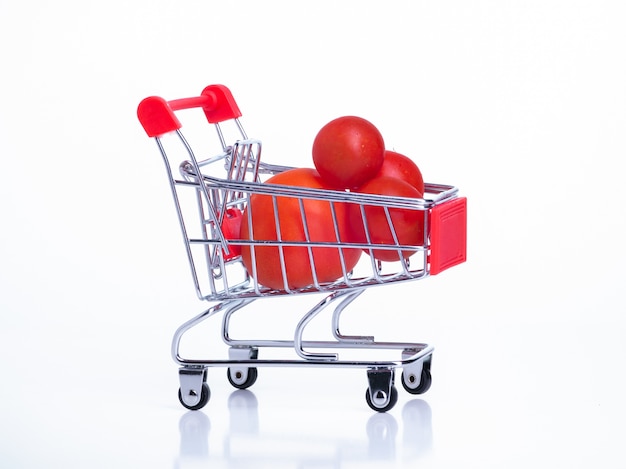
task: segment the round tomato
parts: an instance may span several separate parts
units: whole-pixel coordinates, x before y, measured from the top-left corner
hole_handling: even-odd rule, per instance
[[[362,118],[354,116],[342,116],[331,121],[321,128],[314,140],[312,150],[313,162],[321,177],[331,186],[337,189],[353,189],[360,186],[376,175],[383,163],[385,148],[383,138],[378,129],[370,122]]]
[[[392,231],[383,206],[365,205],[364,210],[369,237],[369,242],[365,229],[361,212],[356,204],[350,211],[350,219],[356,241],[365,243],[391,245],[409,245],[420,246],[424,244],[424,220],[425,212],[421,210],[394,208],[388,209],[393,227]],[[378,176],[359,188],[358,192],[390,196],[395,196],[411,198],[421,198],[422,194],[414,187],[402,180],[385,176]],[[403,250],[401,258],[397,249],[373,249],[372,254],[374,258],[383,261],[397,261],[403,258],[407,258],[414,254],[416,250]],[[397,243],[394,239],[394,231],[397,238]],[[369,249],[364,250],[369,253]]]
[[[408,157],[402,154],[386,149],[383,163],[377,175],[378,176],[387,176],[397,178],[406,181],[418,190],[422,195],[424,192],[424,182],[422,174],[416,163]]]
[[[283,246],[282,251],[285,268],[284,275],[281,263],[281,247],[262,245],[263,241],[308,242],[315,243],[328,242],[333,243],[349,241],[349,233],[348,204],[334,203],[339,240],[336,233],[330,202],[311,199],[302,199],[303,211],[308,232],[307,236],[298,198],[293,197],[253,194],[243,215],[240,232],[241,239],[259,241],[254,247],[244,245],[241,249],[243,263],[250,275],[255,277],[261,285],[275,289],[292,289],[301,288],[314,284],[314,278],[310,260],[309,249],[304,246]],[[362,250],[355,248],[348,249],[333,247],[314,246],[310,249],[318,282],[330,282],[342,277],[345,269],[346,273],[352,270],[359,260]],[[298,168],[285,171],[271,177],[265,183],[321,189],[329,189],[315,169]],[[274,200],[276,201],[277,219],[274,210]],[[251,225],[248,221],[251,214]]]

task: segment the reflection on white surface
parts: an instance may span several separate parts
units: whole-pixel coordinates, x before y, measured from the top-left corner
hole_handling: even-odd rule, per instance
[[[402,419],[404,427],[402,438],[405,459],[416,459],[427,454],[431,450],[433,441],[432,422],[432,414],[430,406],[425,400],[419,399],[415,399],[407,402],[402,409]]]
[[[209,458],[209,444],[208,439],[210,431],[210,420],[208,416],[202,412],[189,411],[182,416],[179,421],[180,441],[180,460],[201,461]],[[180,467],[176,465],[173,467]]]
[[[415,399],[405,403],[401,413],[402,432],[396,419],[391,413],[374,413],[367,421],[362,435],[347,435],[343,438],[337,438],[331,434],[326,437],[318,432],[307,434],[306,427],[294,432],[287,429],[283,432],[264,431],[263,424],[259,419],[257,397],[249,390],[236,390],[228,398],[229,426],[219,447],[211,447],[211,419],[202,411],[187,411],[179,420],[180,442],[180,452],[173,469],[183,469],[193,467],[206,467],[221,463],[226,467],[313,467],[329,467],[338,468],[355,463],[393,461],[397,459],[400,444],[404,460],[417,461],[432,449],[432,415],[430,406],[425,400]]]

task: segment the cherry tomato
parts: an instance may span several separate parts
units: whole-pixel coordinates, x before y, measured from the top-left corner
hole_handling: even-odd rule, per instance
[[[378,176],[386,176],[393,177],[404,180],[417,189],[420,193],[424,194],[424,182],[422,174],[416,163],[408,157],[402,154],[386,149],[383,163],[377,175]]]
[[[322,178],[332,187],[338,189],[353,189],[359,187],[377,174],[383,163],[385,150],[383,137],[377,128],[370,122],[362,118],[354,116],[342,116],[331,121],[321,128],[314,140],[312,149],[313,163]]]
[[[312,242],[347,242],[350,238],[348,211],[348,204],[334,203],[339,240],[336,233],[329,202],[310,199],[302,199],[309,234],[308,240]],[[273,196],[253,193],[243,215],[240,233],[241,239],[260,241],[278,241]],[[318,283],[333,281],[343,276],[342,255],[346,272],[352,270],[358,261],[363,250],[355,248],[315,247],[311,249]],[[281,266],[280,248],[276,246],[255,245],[254,254],[256,266],[256,280],[264,286],[276,289],[285,289],[285,283]],[[283,251],[287,286],[291,289],[306,287],[314,283],[308,248],[299,246],[284,246]],[[307,241],[298,198],[277,196],[276,203],[280,228],[280,239],[284,241]],[[308,168],[298,168],[285,171],[271,177],[265,184],[275,184],[322,189],[330,189],[315,170]],[[242,246],[242,261],[250,275],[254,274],[251,246]],[[248,219],[249,211],[251,215],[251,227]]]
[[[397,239],[397,244],[420,246],[424,244],[424,211],[398,208],[389,208],[389,213]],[[421,198],[423,194],[407,182],[399,179],[386,176],[378,176],[359,188],[358,192],[391,196],[396,196],[414,198]],[[385,210],[382,206],[366,205],[364,209],[369,235],[369,243],[378,244],[395,245],[393,233],[389,225]],[[353,205],[350,210],[350,218],[354,231],[355,241],[360,242],[368,242],[359,206]],[[382,261],[397,261],[401,259],[397,250],[375,249],[371,252],[375,258]],[[416,250],[403,250],[401,258],[407,258],[414,254]],[[369,249],[364,250],[369,253]]]

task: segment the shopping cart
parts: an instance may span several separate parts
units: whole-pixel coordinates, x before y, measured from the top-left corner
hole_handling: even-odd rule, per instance
[[[209,367],[227,367],[227,378],[235,388],[244,389],[254,385],[260,367],[285,366],[359,367],[366,370],[368,385],[365,396],[367,404],[374,410],[384,412],[392,408],[398,400],[394,372],[400,367],[402,387],[411,394],[422,394],[430,388],[433,347],[424,343],[376,341],[373,336],[349,335],[342,333],[340,326],[342,312],[368,288],[422,279],[464,262],[466,258],[466,197],[459,197],[457,187],[441,184],[426,184],[423,199],[417,199],[265,183],[266,179],[291,168],[261,161],[262,142],[248,137],[240,121],[241,113],[229,89],[222,85],[209,85],[199,96],[168,101],[158,96],[146,97],[138,106],[137,115],[148,136],[154,138],[165,164],[195,288],[198,298],[211,304],[209,308],[181,325],[174,334],[171,349],[173,359],[179,366],[179,400],[186,409],[196,410],[204,407],[211,396],[206,374]],[[254,340],[231,337],[231,320],[234,314],[258,300],[315,293],[324,297],[302,315],[289,339]],[[239,228],[245,216],[252,227],[252,197],[268,197],[275,206],[288,199],[298,204],[304,235],[302,239],[283,239],[278,235],[270,239],[256,239],[252,230],[240,233]],[[194,359],[181,356],[181,339],[195,326],[216,315],[222,315],[221,337],[227,347],[228,359]],[[221,149],[210,157],[198,157],[181,131],[180,112],[190,109],[203,112],[186,113],[190,129],[209,123],[215,127]],[[281,286],[266,287],[258,282],[255,262],[247,270],[242,259],[243,250],[253,259],[263,249],[274,249],[284,282]],[[399,244],[391,214],[394,210],[417,211],[424,223],[422,242],[409,245]],[[310,234],[305,206],[310,200],[328,206],[329,222],[335,227],[336,239],[317,241]],[[289,284],[285,258],[289,249],[305,250],[310,261],[311,283],[305,286]],[[358,241],[346,239],[338,231],[338,207],[347,205],[360,213],[367,237]],[[368,213],[373,208],[384,211],[393,242],[373,244],[368,233]],[[311,321],[327,308],[332,317],[330,334],[319,340],[304,339],[304,333]],[[320,260],[327,255],[337,257],[342,267],[340,276],[330,281],[318,275]],[[398,253],[398,262],[379,262],[373,255],[373,250],[388,250]],[[362,256],[355,267],[349,268],[344,253],[355,249],[363,250]],[[259,348],[273,351],[273,358],[259,358]],[[279,234],[281,221],[275,210],[273,221]]]

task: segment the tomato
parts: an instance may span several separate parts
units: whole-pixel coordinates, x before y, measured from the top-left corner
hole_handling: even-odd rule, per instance
[[[348,211],[348,204],[334,203],[339,239],[336,234],[329,202],[309,199],[302,199],[310,242],[347,242],[350,238]],[[279,239],[274,212],[273,196],[253,193],[243,215],[240,232],[241,239],[260,241],[275,241]],[[256,266],[256,280],[262,285],[275,289],[285,289],[285,283],[281,266],[280,248],[276,246],[255,245],[253,250]],[[284,246],[283,251],[287,286],[291,289],[306,287],[314,283],[308,248],[301,246]],[[277,196],[276,201],[280,231],[280,239],[284,241],[306,241],[307,238],[298,199],[293,197]],[[335,247],[315,247],[311,249],[318,283],[333,281],[343,276],[340,249]],[[322,189],[329,189],[316,170],[309,168],[298,168],[288,170],[271,177],[265,183]],[[362,252],[361,248],[341,249],[347,273],[351,271],[357,263]],[[251,246],[242,246],[241,250],[243,263],[250,275],[254,275],[252,252]],[[252,221],[250,227],[248,217],[250,212]]]
[[[422,174],[416,163],[408,157],[402,154],[386,149],[383,163],[377,175],[378,176],[386,176],[398,178],[407,182],[417,189],[420,193],[424,194],[424,182]]]
[[[332,120],[320,129],[314,140],[312,149],[313,163],[322,178],[332,187],[338,189],[353,189],[359,187],[377,174],[383,164],[385,148],[383,137],[377,128],[370,122],[362,118],[354,116],[344,116]]]
[[[424,211],[398,208],[389,208],[389,213],[397,239],[399,244],[420,246],[424,244]],[[407,182],[399,179],[386,176],[378,176],[358,189],[359,192],[389,196],[396,196],[414,198],[421,198],[423,194]],[[364,209],[369,235],[369,243],[376,244],[385,244],[392,245],[396,244],[385,213],[385,209],[381,206],[366,205]],[[354,230],[355,242],[368,242],[360,209],[357,205],[352,205],[350,211],[350,219]],[[375,249],[372,252],[374,258],[383,261],[397,261],[401,259],[397,250]],[[407,258],[414,254],[416,250],[403,250],[401,258]]]

